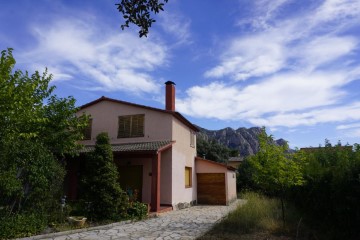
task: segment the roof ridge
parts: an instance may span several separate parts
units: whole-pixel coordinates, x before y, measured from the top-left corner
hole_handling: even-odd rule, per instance
[[[102,101],[109,101],[111,102],[124,104],[137,107],[143,108],[151,110],[169,114],[173,115],[176,118],[185,125],[186,125],[192,129],[193,130],[199,132],[199,129],[193,124],[183,116],[179,112],[166,110],[164,109],[156,108],[148,106],[135,103],[133,103],[121,100],[110,98],[103,96],[95,100],[85,104],[79,107],[80,110],[95,104]]]

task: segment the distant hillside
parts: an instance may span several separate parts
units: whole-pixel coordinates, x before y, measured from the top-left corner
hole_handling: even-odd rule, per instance
[[[204,128],[198,127],[200,130],[198,137],[208,141],[213,139],[229,148],[238,150],[241,156],[245,157],[246,156],[253,155],[257,153],[259,149],[258,135],[262,132],[260,127],[244,128],[233,129],[229,127],[223,129],[217,130],[208,130]],[[280,145],[284,145],[287,141],[283,139],[275,140],[276,144]]]

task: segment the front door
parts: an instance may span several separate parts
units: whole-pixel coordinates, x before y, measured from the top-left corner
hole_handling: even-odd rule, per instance
[[[142,193],[143,171],[143,166],[141,165],[127,165],[123,166],[118,166],[119,176],[120,174],[120,180],[119,180],[121,188],[128,193],[129,197],[133,199],[141,202],[142,200]]]

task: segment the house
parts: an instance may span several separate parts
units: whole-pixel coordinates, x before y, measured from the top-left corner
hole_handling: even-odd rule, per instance
[[[108,132],[116,165],[120,174],[120,186],[129,193],[137,192],[138,200],[151,205],[151,211],[158,212],[168,209],[178,209],[198,203],[207,204],[227,204],[236,198],[236,182],[235,173],[233,168],[196,157],[196,133],[199,129],[179,113],[175,111],[175,83],[166,81],[165,110],[104,97],[95,100],[80,107],[79,115],[85,113],[90,115],[89,126],[85,134],[85,139],[81,142],[84,146],[82,153],[91,152],[94,148],[96,136],[102,132]],[[79,179],[86,163],[82,154],[79,158],[67,161],[68,175],[66,179],[67,189],[66,189],[69,199],[76,199],[79,192]],[[199,194],[198,190],[213,182],[218,185],[215,189],[207,187]],[[210,199],[219,190],[219,200]],[[198,194],[205,197],[198,199]]]
[[[228,160],[228,161],[227,165],[232,167],[236,169],[238,169],[238,168],[243,161],[244,161],[244,157],[239,156],[237,157],[230,157]]]

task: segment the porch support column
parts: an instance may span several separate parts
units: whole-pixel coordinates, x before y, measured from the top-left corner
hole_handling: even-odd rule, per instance
[[[151,211],[156,212],[158,212],[160,209],[160,188],[161,162],[161,152],[159,152],[153,157],[152,162],[152,176],[151,195]]]

